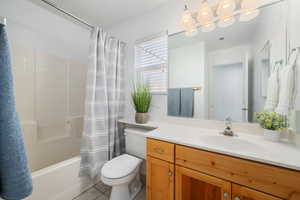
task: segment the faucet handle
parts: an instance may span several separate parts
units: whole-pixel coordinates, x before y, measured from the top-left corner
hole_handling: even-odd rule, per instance
[[[231,128],[232,124],[232,120],[230,116],[225,119],[225,125],[230,128]]]

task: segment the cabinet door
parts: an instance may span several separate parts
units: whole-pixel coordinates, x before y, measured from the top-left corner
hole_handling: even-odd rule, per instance
[[[282,199],[269,195],[266,194],[261,192],[244,187],[239,185],[233,184],[232,187],[233,200],[282,200]]]
[[[173,200],[174,198],[174,164],[154,158],[153,158],[149,156],[147,158],[147,200]]]
[[[176,200],[198,200],[196,199],[203,200],[231,200],[231,183],[199,172],[182,167],[176,165],[176,176],[175,181],[176,195],[175,193]]]

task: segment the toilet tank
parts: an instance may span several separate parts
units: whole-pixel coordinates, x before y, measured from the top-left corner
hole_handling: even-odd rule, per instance
[[[127,128],[123,131],[125,132],[126,152],[128,154],[141,158],[146,159],[146,140],[145,133],[149,132],[150,130],[143,129],[139,128]]]

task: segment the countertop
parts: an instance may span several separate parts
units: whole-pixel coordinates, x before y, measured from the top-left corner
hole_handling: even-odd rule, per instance
[[[284,141],[277,143],[264,140],[262,135],[244,133],[242,132],[235,132],[236,136],[232,137],[220,135],[221,130],[210,128],[208,129],[194,126],[171,123],[151,122],[142,125],[134,123],[133,121],[121,120],[118,122],[149,129],[153,129],[143,134],[148,138],[151,138],[186,146],[218,153],[245,159],[282,167],[295,170],[300,171],[300,148],[293,144]]]

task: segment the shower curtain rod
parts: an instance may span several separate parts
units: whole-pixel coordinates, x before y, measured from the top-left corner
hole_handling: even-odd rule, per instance
[[[64,14],[72,18],[78,22],[85,25],[91,29],[95,27],[84,20],[63,9],[57,6],[53,3],[50,2],[46,0],[40,0],[44,3],[55,9]]]

